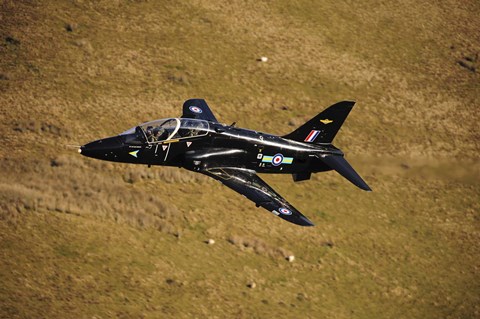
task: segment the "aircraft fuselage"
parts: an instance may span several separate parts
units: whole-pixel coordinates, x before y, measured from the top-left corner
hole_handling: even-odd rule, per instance
[[[209,122],[209,128],[202,135],[182,138],[174,138],[162,141],[139,143],[128,143],[128,135],[120,135],[95,141],[82,146],[81,151],[83,155],[109,161],[138,164],[182,167],[191,170],[199,170],[211,167],[238,167],[253,170],[259,173],[283,173],[294,174],[306,172],[320,172],[332,169],[319,159],[324,155],[344,155],[341,151],[331,145],[323,145],[301,143],[270,134]]]
[[[371,191],[369,187],[344,158],[344,153],[331,144],[334,138],[353,106],[354,101],[342,101],[331,106],[289,134],[282,137],[221,124],[203,99],[190,99],[184,103],[182,117],[162,119],[144,123],[128,130],[119,135],[95,141],[82,146],[79,150],[82,155],[108,161],[138,164],[171,166],[180,167],[206,175],[215,179],[254,202],[257,207],[262,207],[283,219],[295,224],[312,227],[313,223],[267,184],[256,173],[272,173],[291,174],[296,182],[310,179],[312,173],[327,171],[333,169],[361,189]]]

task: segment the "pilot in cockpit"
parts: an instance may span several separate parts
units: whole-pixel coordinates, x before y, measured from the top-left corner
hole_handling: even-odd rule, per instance
[[[152,126],[148,126],[145,132],[146,133],[147,141],[149,142],[153,142],[154,135],[153,134],[153,128]]]
[[[160,141],[165,140],[168,136],[168,131],[165,129],[159,126],[153,130],[153,141]]]

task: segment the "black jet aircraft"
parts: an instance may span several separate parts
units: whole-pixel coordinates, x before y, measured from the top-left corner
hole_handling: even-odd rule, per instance
[[[342,101],[331,106],[289,134],[282,137],[219,123],[204,99],[190,99],[184,103],[182,117],[162,119],[141,124],[115,136],[94,141],[80,147],[79,152],[83,155],[98,159],[117,162],[152,165],[163,165],[180,167],[212,177],[237,192],[245,196],[259,206],[292,223],[304,226],[313,226],[313,223],[262,180],[256,173],[292,174],[294,182],[309,180],[312,173],[334,170],[363,190],[371,190],[344,158],[344,153],[332,145],[332,141],[355,103],[351,101]]]

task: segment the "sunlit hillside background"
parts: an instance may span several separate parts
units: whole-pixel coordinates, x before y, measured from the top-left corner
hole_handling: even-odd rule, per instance
[[[0,1],[0,173],[0,318],[480,318],[480,115],[480,3],[476,1],[302,1],[225,1],[203,0],[169,1],[86,1]],[[72,146],[119,133],[147,120],[181,115],[181,103],[189,98],[205,98],[221,122],[275,134],[286,134],[336,101],[354,99],[357,103],[334,142],[373,189],[372,194],[360,190],[334,172],[317,174],[310,181],[294,183],[288,175],[261,176],[317,225],[309,228],[298,227],[270,214],[216,181],[176,168],[133,166],[98,161],[80,156]],[[257,61],[264,55],[268,62]]]

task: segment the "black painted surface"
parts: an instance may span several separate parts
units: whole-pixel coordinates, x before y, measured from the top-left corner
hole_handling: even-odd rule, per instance
[[[294,180],[301,181],[310,179],[311,173],[321,172],[334,169],[354,184],[364,190],[371,190],[343,157],[343,153],[330,143],[355,103],[347,101],[337,103],[319,114],[293,132],[283,137],[225,125],[219,123],[204,100],[192,98],[184,103],[182,117],[148,122],[131,129],[120,135],[95,141],[82,146],[80,150],[82,155],[103,160],[136,164],[175,166],[202,173],[214,178],[253,201],[257,206],[261,206],[287,221],[304,226],[313,226],[311,222],[255,174],[260,173],[293,174]]]

